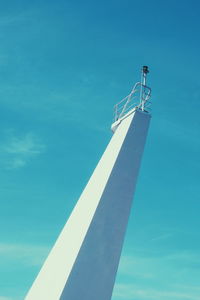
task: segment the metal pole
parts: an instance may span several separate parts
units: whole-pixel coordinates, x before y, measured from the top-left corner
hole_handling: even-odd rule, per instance
[[[144,89],[146,86],[146,79],[148,72],[149,74],[148,66],[143,66],[142,71],[141,85],[140,98],[141,107],[142,111],[144,111],[145,101],[143,96],[144,90]]]

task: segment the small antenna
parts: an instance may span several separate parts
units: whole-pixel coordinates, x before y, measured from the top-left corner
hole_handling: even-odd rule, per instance
[[[147,95],[146,90],[149,89],[146,84],[147,75],[149,72],[148,66],[144,66],[142,67],[141,80],[140,97],[140,102],[142,111],[144,111],[146,100],[147,102],[147,97],[146,97]]]

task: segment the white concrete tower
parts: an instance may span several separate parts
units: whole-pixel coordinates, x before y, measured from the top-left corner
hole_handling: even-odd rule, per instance
[[[151,116],[149,112],[149,100],[151,92],[150,88],[146,86],[146,78],[148,71],[148,67],[144,66],[142,70],[142,78],[141,82],[136,83],[131,93],[115,106],[115,120],[112,126],[113,136],[89,181],[82,193],[73,211],[28,293],[25,299],[28,300],[110,300],[112,296],[112,292],[121,252],[126,228],[139,170],[141,160]],[[139,95],[136,103],[132,102],[137,97],[137,91],[139,91]]]

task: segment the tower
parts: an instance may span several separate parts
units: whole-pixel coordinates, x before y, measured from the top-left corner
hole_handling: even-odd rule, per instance
[[[136,83],[130,94],[121,101],[115,107],[115,120],[111,127],[114,134],[77,203],[68,220],[27,295],[25,300],[111,300],[111,298],[125,233],[134,193],[141,160],[151,116],[149,110],[151,90],[146,84],[146,77],[149,69],[145,65],[142,69],[142,77],[141,81]]]

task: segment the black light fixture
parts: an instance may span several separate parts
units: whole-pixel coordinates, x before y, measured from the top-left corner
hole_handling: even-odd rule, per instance
[[[148,66],[143,66],[143,73],[147,74],[148,72],[149,74]]]

